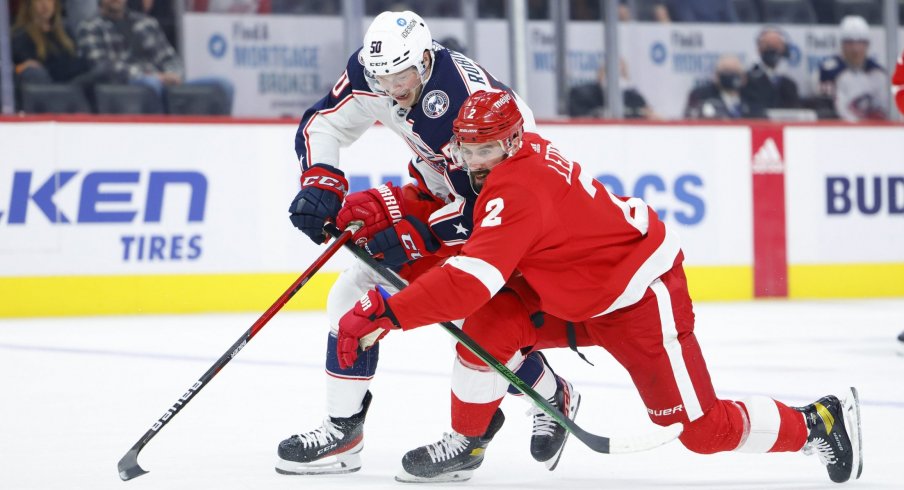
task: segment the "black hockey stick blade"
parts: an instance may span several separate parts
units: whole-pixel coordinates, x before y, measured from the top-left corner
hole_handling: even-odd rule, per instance
[[[440,325],[463,345],[530,399],[541,409],[591,449],[599,453],[618,454],[644,451],[661,446],[677,438],[683,430],[682,424],[675,424],[648,434],[637,436],[618,437],[614,439],[593,434],[583,429],[553,406],[506,366],[491,355],[467,334],[450,322],[441,322]],[[344,243],[347,249],[398,290],[402,290],[407,286],[406,282],[351,241]],[[337,237],[342,233],[336,226],[328,223],[324,228],[329,235]]]
[[[138,463],[137,459],[139,451],[138,447],[134,447],[124,455],[118,463],[118,469],[120,478],[124,481],[127,481],[147,473],[149,472],[143,469],[142,469]]]

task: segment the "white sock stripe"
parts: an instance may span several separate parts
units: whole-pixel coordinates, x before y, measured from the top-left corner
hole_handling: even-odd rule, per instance
[[[678,334],[673,315],[670,295],[666,287],[660,279],[656,279],[650,286],[655,295],[660,315],[660,321],[662,326],[663,346],[669,358],[672,370],[684,408],[691,422],[702,416],[703,412],[684,360],[681,345],[677,338]]]
[[[509,384],[508,380],[494,370],[476,370],[465,365],[460,358],[456,357],[453,368],[451,388],[456,397],[463,402],[472,403],[490,403],[503,397],[507,391]],[[506,367],[517,366],[523,361],[523,355],[517,351],[514,356],[506,363]]]
[[[773,399],[765,396],[754,396],[740,400],[746,405],[750,428],[746,440],[742,440],[736,451],[751,453],[765,453],[774,446],[777,440],[781,420],[777,405]]]
[[[494,295],[505,285],[505,279],[499,270],[489,263],[483,260],[477,258],[464,256],[454,256],[445,262],[444,266],[451,266],[473,276],[483,284],[487,289],[490,296]]]

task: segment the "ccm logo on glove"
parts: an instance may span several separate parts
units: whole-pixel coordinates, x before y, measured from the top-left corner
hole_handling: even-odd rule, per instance
[[[303,177],[301,184],[304,188],[310,186],[331,189],[335,189],[344,194],[345,192],[345,186],[343,182],[336,178],[323,175],[311,175],[313,176]]]

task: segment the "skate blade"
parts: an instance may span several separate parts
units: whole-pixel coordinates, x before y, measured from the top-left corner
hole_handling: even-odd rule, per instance
[[[566,432],[565,438],[559,449],[552,458],[544,462],[545,465],[548,471],[554,471],[556,468],[568,439],[571,433]],[[580,393],[574,393],[572,407],[570,407],[571,420],[575,419],[579,408],[581,399]]]
[[[850,391],[843,404],[846,425],[851,424],[847,429],[849,438],[851,442],[853,459],[852,466],[852,471],[855,470],[855,479],[859,479],[862,473],[863,463],[861,425],[859,397],[857,389],[851,386]]]
[[[470,480],[474,470],[462,470],[446,473],[429,478],[412,475],[403,469],[399,474],[394,477],[396,481],[404,483],[447,483],[464,482]]]
[[[361,469],[362,464],[360,454],[360,448],[356,452],[307,463],[284,460],[279,457],[275,467],[277,473],[285,475],[318,475],[345,474],[355,472]]]

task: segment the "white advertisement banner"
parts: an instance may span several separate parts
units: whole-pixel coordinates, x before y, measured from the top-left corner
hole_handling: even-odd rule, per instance
[[[160,124],[51,123],[0,123],[0,238],[0,276],[279,272],[301,271],[320,250],[290,225],[287,208],[297,189],[299,171],[292,148],[295,126],[286,124]],[[745,127],[606,126],[547,125],[540,132],[617,193],[643,197],[682,237],[689,265],[750,265],[752,261],[750,175],[748,168],[749,130]],[[386,128],[377,125],[342,153],[342,164],[353,190],[362,190],[387,180],[406,182],[410,150]],[[330,261],[327,270],[341,270],[351,259],[340,253],[341,259]]]
[[[317,248],[290,226],[287,208],[297,189],[299,172],[292,146],[294,127],[288,125],[184,124],[76,124],[52,123],[0,124],[0,230],[0,276],[263,272],[301,270],[309,264]]]
[[[899,263],[904,261],[904,127],[875,127],[867,128],[846,126],[829,128],[787,127],[785,133],[788,258],[789,264],[868,263]]]
[[[343,53],[342,40],[343,23],[341,18],[331,17],[267,16],[226,14],[197,14],[189,13],[184,16],[184,52],[188,79],[206,76],[223,76],[235,84],[234,116],[299,116],[305,109],[324,96],[343,71],[350,53]]]

